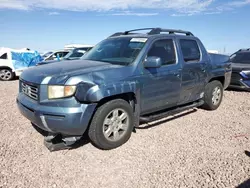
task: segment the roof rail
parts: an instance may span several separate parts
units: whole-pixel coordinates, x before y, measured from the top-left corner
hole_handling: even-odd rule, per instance
[[[123,35],[125,33],[123,32],[119,32],[115,33],[108,37],[113,37]]]
[[[131,32],[138,31],[149,30],[151,31],[146,34],[151,35],[159,34],[163,32],[168,32],[169,34],[173,34],[177,33],[186,34],[188,36],[194,36],[191,32],[182,30],[169,29],[155,28],[140,28],[142,29],[127,30],[129,31],[115,33],[109,37],[124,35],[127,35],[131,33]],[[133,34],[135,34],[134,32]]]
[[[250,48],[241,48],[243,49],[239,49],[238,51],[250,51]]]
[[[151,30],[149,34],[160,34],[162,32],[168,32],[169,34],[173,34],[177,33],[186,34],[188,36],[194,36],[191,32],[182,30],[169,29],[155,28],[156,29]]]
[[[138,31],[147,30],[151,30],[151,31],[155,29],[156,28],[140,28],[142,29],[137,29],[126,31],[123,33],[126,35],[134,31]]]

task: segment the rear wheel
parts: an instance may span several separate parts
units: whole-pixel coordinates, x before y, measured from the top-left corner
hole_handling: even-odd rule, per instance
[[[216,80],[207,84],[207,86],[205,88],[204,102],[205,102],[203,106],[201,107],[207,110],[216,110],[220,105],[222,101],[223,97],[223,86],[221,82]]]
[[[132,107],[125,100],[119,99],[115,99],[104,104],[98,108],[92,120],[88,133],[90,139],[95,146],[101,149],[107,150],[116,148],[122,145],[128,141],[131,136],[133,128],[134,117]]]
[[[13,70],[6,68],[2,68],[4,69],[0,69],[0,80],[5,81],[9,81],[13,79],[15,75],[12,71]]]

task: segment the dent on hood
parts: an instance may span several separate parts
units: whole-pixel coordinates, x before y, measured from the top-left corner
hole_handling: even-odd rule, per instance
[[[86,82],[90,83],[94,85],[103,85],[122,80],[127,77],[130,73],[127,71],[127,67],[123,67],[118,65],[111,65],[113,66],[100,67],[100,69],[96,69],[89,72],[86,72],[82,74],[72,75],[71,73],[71,77],[67,80],[65,84],[68,85],[75,85],[82,82]]]
[[[76,76],[68,78],[68,79],[65,84],[66,85],[76,85],[83,82],[85,83],[89,83],[93,85],[101,85],[105,83],[105,79],[108,78],[103,74],[105,73],[99,72],[91,72],[83,75],[77,76]]]

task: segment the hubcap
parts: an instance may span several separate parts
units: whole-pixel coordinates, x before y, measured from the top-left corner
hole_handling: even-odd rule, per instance
[[[107,139],[110,141],[117,141],[121,139],[127,131],[129,123],[129,118],[127,112],[126,112],[122,109],[115,109],[112,111],[105,117],[103,125],[103,133],[106,139]]]
[[[212,101],[213,105],[217,105],[219,103],[221,99],[221,95],[222,93],[220,88],[218,87],[217,87],[213,90],[212,97]]]
[[[9,80],[11,78],[11,74],[12,74],[10,70],[4,69],[2,70],[0,70],[0,78],[3,80]]]

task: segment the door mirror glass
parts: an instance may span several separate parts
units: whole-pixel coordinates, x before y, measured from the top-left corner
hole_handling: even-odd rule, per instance
[[[144,63],[144,67],[147,68],[158,68],[162,66],[162,61],[160,57],[152,56],[148,56],[150,57],[147,57]]]

